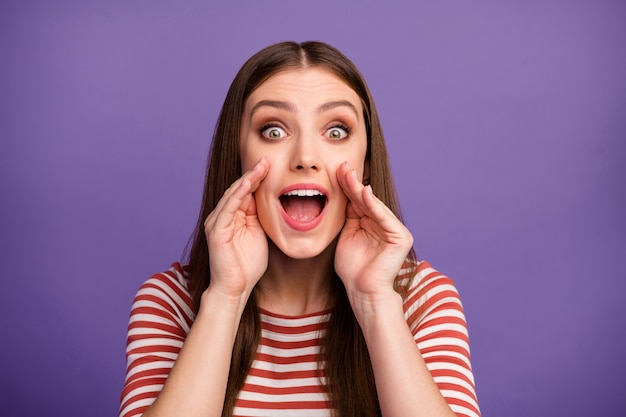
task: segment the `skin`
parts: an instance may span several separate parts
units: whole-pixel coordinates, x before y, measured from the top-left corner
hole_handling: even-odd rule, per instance
[[[279,314],[295,315],[321,311],[330,304],[329,278],[334,268],[344,284],[353,310],[364,334],[373,368],[381,408],[385,417],[416,416],[453,416],[426,366],[405,321],[401,296],[393,290],[393,282],[413,242],[410,232],[362,181],[367,176],[365,128],[360,100],[347,84],[325,69],[313,67],[283,71],[271,77],[255,90],[246,102],[242,123],[240,147],[244,174],[227,191],[204,223],[210,253],[211,283],[203,295],[200,310],[163,390],[144,416],[217,416],[221,414],[232,348],[243,309],[254,287],[260,288],[259,306]],[[316,226],[305,231],[290,226],[281,213],[280,192],[295,183],[325,189],[328,199],[324,214]],[[349,127],[349,132],[337,132],[337,122]]]
[[[361,180],[365,167],[365,156],[367,148],[366,130],[359,98],[346,84],[326,70],[313,68],[279,72],[255,90],[246,101],[241,132],[240,148],[243,170],[247,171],[262,157],[267,157],[271,168],[255,192],[259,219],[267,235],[282,253],[294,259],[313,258],[323,252],[339,233],[345,221],[345,210],[347,199],[338,181],[336,173],[342,163],[347,161],[352,164]],[[322,187],[327,193],[327,202],[322,224],[305,232],[295,230],[286,224],[280,213],[282,207],[278,199],[283,189],[295,184],[305,184]],[[269,138],[270,134],[281,138]],[[334,107],[326,108],[331,103]]]
[[[240,146],[243,170],[250,170],[262,157],[269,162],[269,170],[254,193],[259,222],[269,239],[269,268],[257,286],[261,289],[260,306],[282,314],[305,314],[326,308],[329,279],[332,273],[336,239],[345,223],[348,199],[337,174],[346,162],[353,166],[354,180],[360,183],[366,171],[365,157],[367,149],[366,130],[361,102],[357,94],[341,80],[326,70],[315,68],[283,71],[270,78],[252,93],[246,103],[243,117]],[[320,223],[314,228],[304,231],[293,228],[285,219],[279,198],[283,190],[304,187],[323,190],[327,199]]]

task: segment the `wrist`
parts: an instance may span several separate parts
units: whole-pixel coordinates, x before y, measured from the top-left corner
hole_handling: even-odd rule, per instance
[[[210,284],[202,295],[198,316],[206,312],[211,315],[218,314],[224,319],[233,318],[238,322],[241,316],[252,291],[251,289],[245,291],[233,293],[225,290],[214,284]]]
[[[402,297],[392,288],[387,291],[378,293],[372,293],[348,292],[348,297],[352,308],[356,318],[365,333],[367,328],[380,324],[384,325],[392,317],[401,317],[404,321],[403,301]]]

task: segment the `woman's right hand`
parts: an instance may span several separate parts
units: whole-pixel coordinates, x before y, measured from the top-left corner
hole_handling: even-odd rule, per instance
[[[253,194],[269,171],[269,161],[263,156],[254,167],[231,185],[226,191],[214,209],[205,220],[204,227],[209,252],[211,281],[209,289],[216,290],[224,296],[236,298],[243,296],[247,297],[250,293],[267,268],[268,262],[268,245],[266,235],[258,220],[255,199]]]

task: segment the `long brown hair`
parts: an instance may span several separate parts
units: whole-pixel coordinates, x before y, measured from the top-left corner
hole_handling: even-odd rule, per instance
[[[281,70],[314,66],[326,68],[346,82],[358,95],[362,102],[368,142],[366,158],[370,171],[370,183],[376,195],[400,218],[399,206],[392,178],[384,137],[376,109],[369,90],[361,74],[352,62],[338,50],[324,43],[312,41],[303,43],[285,42],[270,46],[253,55],[242,67],[234,79],[227,93],[213,136],[202,204],[189,255],[190,289],[196,313],[199,308],[202,293],[210,284],[209,255],[203,222],[217,204],[228,187],[242,175],[239,145],[241,122],[246,100],[253,91],[271,76]],[[337,300],[322,341],[321,355],[325,360],[323,367],[330,400],[336,414],[343,417],[354,416],[381,416],[372,368],[363,335],[350,306],[345,290],[338,276],[334,273],[333,284]],[[244,310],[234,345],[222,417],[231,416],[237,395],[244,383],[260,339],[260,318],[254,291]],[[415,267],[415,253],[410,250],[407,266]],[[400,285],[397,279],[395,289],[401,293],[405,291],[408,284]]]

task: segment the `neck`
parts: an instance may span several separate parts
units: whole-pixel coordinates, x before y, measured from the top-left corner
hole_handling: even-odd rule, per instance
[[[257,294],[259,307],[278,314],[294,316],[320,312],[331,307],[332,279],[334,272],[334,263],[335,241],[316,257],[307,259],[294,259],[288,257],[270,241],[269,246],[269,260],[268,269],[257,285]]]

